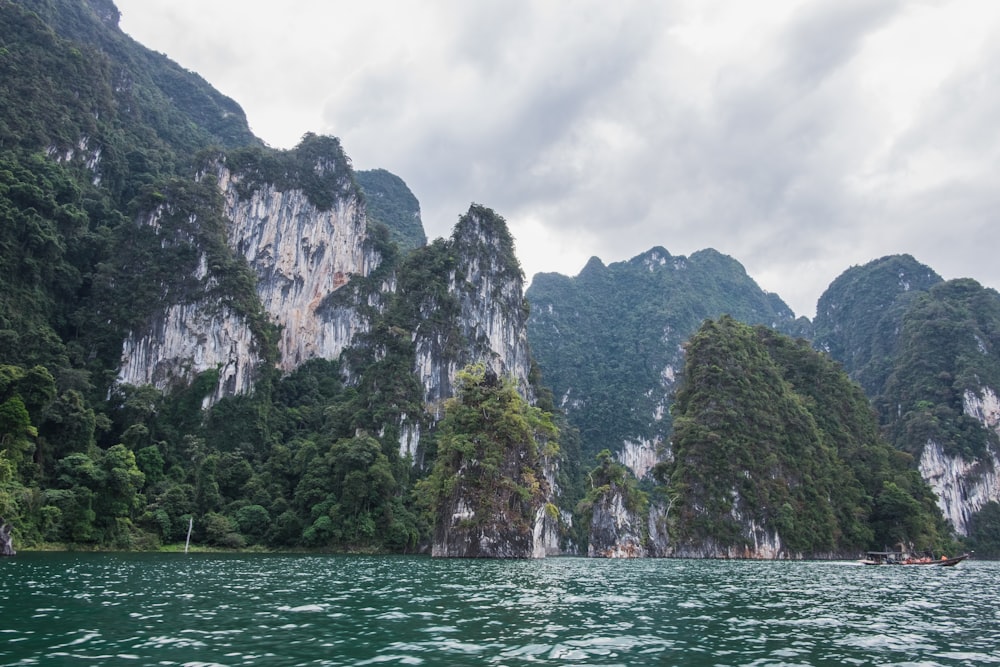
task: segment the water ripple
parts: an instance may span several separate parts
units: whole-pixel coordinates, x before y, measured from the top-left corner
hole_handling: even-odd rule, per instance
[[[96,664],[214,665],[527,665],[746,665],[885,664],[933,666],[1000,663],[1000,563],[968,562],[956,568],[865,568],[845,563],[793,563],[653,560],[624,562],[567,558],[517,562],[440,560],[417,557],[362,557],[259,555],[28,554],[0,562],[0,599],[5,626],[0,630],[0,664],[30,665],[69,661]]]

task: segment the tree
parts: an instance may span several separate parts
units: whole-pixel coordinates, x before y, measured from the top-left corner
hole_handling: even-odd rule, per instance
[[[418,483],[417,492],[437,526],[435,542],[448,541],[454,509],[460,505],[468,508],[471,515],[457,528],[498,537],[501,542],[506,538],[513,542],[529,540],[536,512],[544,503],[547,487],[542,471],[542,457],[556,454],[558,433],[549,414],[529,405],[517,391],[512,380],[499,378],[482,364],[474,364],[458,372],[458,394],[446,403],[445,414],[439,426],[437,459],[430,475]]]

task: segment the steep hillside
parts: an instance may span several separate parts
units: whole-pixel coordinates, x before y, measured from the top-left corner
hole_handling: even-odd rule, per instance
[[[889,374],[896,354],[900,327],[907,308],[913,298],[943,280],[934,271],[908,255],[893,255],[874,260],[862,266],[851,267],[838,276],[819,298],[814,323],[814,345],[842,363],[851,377],[860,383],[870,397],[879,394]]]
[[[546,383],[552,387],[557,405],[566,412],[570,422],[580,430],[584,459],[590,462],[599,450],[609,449],[637,475],[642,477],[664,455],[672,425],[669,408],[677,377],[683,365],[683,344],[705,319],[728,314],[742,321],[788,330],[796,325],[792,311],[778,298],[761,290],[738,262],[713,250],[702,250],[689,257],[672,256],[663,248],[655,248],[628,261],[605,266],[594,257],[575,279],[556,274],[538,274],[527,292],[532,311],[528,322],[530,343]]]
[[[0,514],[14,524],[17,543],[58,542],[121,548],[147,547],[181,538],[193,518],[196,541],[223,546],[254,544],[345,550],[410,550],[429,547],[433,520],[414,504],[413,483],[434,464],[436,427],[464,365],[480,363],[529,398],[536,393],[527,346],[523,279],[504,220],[485,207],[472,206],[450,238],[425,247],[417,203],[401,180],[382,170],[366,175],[367,199],[337,138],[307,135],[293,151],[270,150],[249,133],[241,110],[195,75],[136,44],[117,29],[118,11],[107,0],[0,2],[3,113],[0,117],[0,201],[4,299],[0,309]],[[369,218],[366,198],[385,224]]]
[[[1000,499],[1000,461],[997,444],[1000,409],[996,407],[1000,365],[995,332],[1000,328],[1000,295],[969,279],[943,281],[935,272],[906,255],[885,257],[844,272],[820,298],[816,321],[817,346],[830,352],[865,388],[878,412],[884,432],[895,447],[914,456],[921,472],[938,496],[938,504],[952,527],[961,535],[971,535],[974,524],[983,535],[994,530],[994,522],[974,519],[979,511],[989,510],[983,517],[996,516],[994,509]]]
[[[988,504],[1000,502],[1000,326],[1000,294],[966,278],[941,283],[915,298],[903,318],[894,368],[876,402],[888,434],[896,446],[913,454],[919,461],[921,473],[932,484],[946,517],[960,534],[969,534],[971,518]]]
[[[673,516],[667,517],[670,542],[657,548],[669,553],[687,555],[786,557],[857,553],[865,549],[900,544],[930,549],[944,536],[930,490],[913,469],[911,460],[879,437],[875,417],[862,393],[831,360],[798,342],[763,327],[752,328],[726,317],[703,325],[690,341],[682,383],[674,407],[673,461],[659,465],[656,476],[666,484],[662,491],[674,498]]]
[[[407,251],[426,245],[427,239],[421,222],[419,202],[401,178],[383,169],[354,172],[356,179],[365,196],[368,215],[372,221],[385,225],[390,231],[392,240],[403,250]]]

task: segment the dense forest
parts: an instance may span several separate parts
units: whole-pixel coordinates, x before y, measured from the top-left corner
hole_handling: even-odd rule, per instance
[[[995,293],[970,282],[942,282],[931,273],[893,293],[884,321],[866,320],[872,305],[836,309],[837,283],[815,323],[822,354],[805,342],[813,326],[757,287],[737,262],[710,249],[679,258],[658,247],[624,264],[605,266],[595,257],[575,280],[545,273],[522,295],[523,276],[502,216],[473,204],[449,238],[426,241],[417,202],[402,180],[382,170],[355,173],[337,138],[307,135],[293,151],[272,150],[251,134],[241,108],[195,75],[121,33],[111,0],[0,0],[0,518],[12,526],[18,547],[150,549],[183,542],[193,524],[192,543],[208,547],[385,552],[427,551],[464,535],[506,532],[517,556],[529,555],[539,515],[559,525],[564,549],[586,554],[590,517],[610,489],[624,489],[629,510],[641,513],[666,502],[671,543],[746,541],[739,520],[756,522],[780,536],[784,555],[837,555],[904,542],[916,547],[952,547],[952,536],[915,464],[914,433],[943,440],[948,451],[973,458],[996,449],[996,436],[963,414],[962,396],[1000,378],[1000,367],[980,364],[981,349],[994,350],[1000,317]],[[347,198],[365,203],[365,252],[379,261],[321,300],[322,309],[353,309],[363,326],[342,355],[304,360],[288,373],[278,371],[280,329],[261,303],[255,271],[229,241],[224,199],[215,176],[221,163],[239,176],[237,195],[250,197],[270,186],[303,193],[312,208],[325,212]],[[257,360],[253,391],[212,400],[220,370],[206,369],[189,381],[137,386],[117,382],[124,341],[170,307],[207,301],[247,322]],[[992,502],[974,517],[970,540],[985,552],[1000,548],[1000,506]],[[622,441],[654,444],[659,464],[640,480],[616,458]],[[528,349],[524,328],[534,349],[523,378],[496,376],[483,365]],[[886,289],[845,287],[851,299],[885,299]],[[479,320],[468,314],[484,303],[495,309]],[[891,418],[896,405],[907,405],[902,421]],[[430,356],[448,363],[428,372]],[[876,397],[873,404],[844,371]]]
[[[704,324],[688,343],[684,382],[674,404],[673,462],[660,464],[656,474],[676,495],[677,538],[683,541],[713,539],[725,544],[745,540],[743,524],[748,523],[775,531],[790,552],[844,554],[879,545],[911,544],[922,550],[941,546],[949,532],[935,506],[933,494],[912,465],[912,457],[892,447],[879,433],[876,417],[860,387],[850,381],[838,365],[800,339],[796,341],[763,326],[751,327],[727,316]]]

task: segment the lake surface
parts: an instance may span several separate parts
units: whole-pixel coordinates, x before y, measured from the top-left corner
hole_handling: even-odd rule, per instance
[[[22,553],[0,561],[0,664],[39,665],[623,665],[1000,665],[1000,563],[968,561],[954,568],[864,567],[853,563],[662,560],[618,561],[560,558],[532,561],[433,560],[425,557],[275,555]]]

